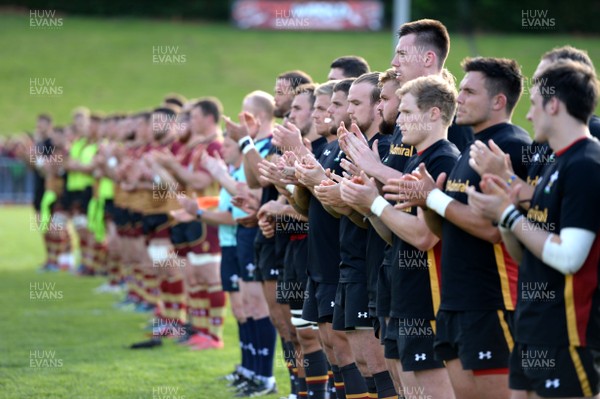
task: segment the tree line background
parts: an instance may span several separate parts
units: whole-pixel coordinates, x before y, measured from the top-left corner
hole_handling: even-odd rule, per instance
[[[508,32],[523,33],[522,10],[536,10],[547,11],[547,18],[555,18],[556,23],[553,29],[532,29],[526,31],[533,34],[562,33],[587,34],[600,33],[600,1],[584,0],[507,0],[503,1],[493,0],[411,0],[411,19],[428,17],[442,20],[451,31],[461,31],[466,33],[485,32]],[[173,0],[166,2],[159,0],[132,1],[114,0],[88,0],[84,1],[62,0],[0,0],[0,4],[3,8],[30,9],[48,9],[67,14],[106,17],[126,16],[137,17],[155,17],[163,19],[184,20],[229,21],[232,0]],[[384,0],[385,18],[385,26],[391,28],[393,0]]]

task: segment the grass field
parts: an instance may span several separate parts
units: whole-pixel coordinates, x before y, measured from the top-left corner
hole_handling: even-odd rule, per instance
[[[133,19],[99,19],[62,16],[62,27],[52,30],[31,28],[28,15],[0,15],[0,46],[3,56],[0,65],[0,76],[4,77],[0,105],[2,116],[0,135],[33,129],[36,114],[43,111],[52,113],[60,125],[68,122],[70,113],[75,106],[84,104],[95,110],[107,112],[139,110],[157,105],[167,92],[179,92],[189,97],[216,95],[223,101],[227,115],[236,115],[244,95],[256,88],[272,92],[275,76],[284,70],[303,69],[317,81],[325,80],[331,60],[341,55],[357,54],[367,58],[373,70],[383,70],[389,67],[392,51],[392,31],[369,33],[239,31],[226,24],[186,23]],[[452,43],[447,67],[461,80],[460,62],[473,47],[479,55],[516,58],[522,65],[524,74],[531,76],[542,53],[555,46],[568,44],[587,49],[595,62],[600,63],[600,40],[596,37],[584,37],[530,34],[518,35],[476,35],[473,46],[469,46],[465,37],[451,33]],[[31,94],[31,79],[53,79],[53,87],[61,87],[62,94],[54,96]],[[179,56],[176,64],[153,63],[153,49],[168,45]],[[529,102],[521,100],[513,121],[529,129],[530,125],[524,119]]]
[[[38,274],[36,270],[43,260],[42,242],[37,231],[31,231],[29,223],[31,212],[27,207],[1,207],[0,212],[0,316],[0,399],[63,399],[210,399],[233,398],[217,378],[230,372],[238,361],[237,332],[232,316],[227,317],[225,335],[225,349],[217,351],[192,352],[167,340],[161,348],[134,351],[124,348],[128,344],[145,339],[142,329],[149,316],[115,310],[112,305],[118,297],[110,294],[94,294],[92,290],[104,281],[100,278],[83,278],[64,273]],[[290,392],[287,371],[281,359],[275,361],[275,371],[281,394]]]

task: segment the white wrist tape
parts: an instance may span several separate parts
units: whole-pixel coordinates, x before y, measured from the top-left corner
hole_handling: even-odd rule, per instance
[[[595,235],[593,232],[579,228],[564,228],[560,230],[560,243],[552,242],[553,235],[549,235],[544,244],[542,254],[542,259],[544,263],[564,274],[574,274],[582,267],[589,254],[590,250],[595,239]]]
[[[447,195],[439,189],[435,188],[437,189],[432,190],[427,197],[426,202],[427,208],[431,209],[440,215],[440,216],[445,217],[445,212],[448,206],[453,200],[450,196]]]
[[[242,151],[242,154],[246,154],[253,149],[255,149],[255,147],[253,143],[250,143],[246,145]]]
[[[497,221],[500,227],[505,229],[509,231],[513,231],[516,224],[520,219],[524,218],[524,215],[520,213],[520,212],[512,203],[506,207],[501,216],[499,220]]]
[[[372,203],[370,207],[371,212],[377,216],[377,217],[381,217],[382,214],[385,208],[390,205],[387,200],[383,197],[382,196],[378,196]]]
[[[514,209],[516,209],[514,205],[512,204],[511,204],[505,208],[498,222],[500,222],[504,220]]]
[[[241,147],[248,141],[252,141],[251,137],[247,136],[243,136],[245,137],[240,138],[237,143],[238,143],[238,146]]]
[[[251,137],[246,136],[242,138],[238,141],[238,145],[242,152],[242,154],[245,154],[250,151],[250,150],[255,148],[254,143]]]

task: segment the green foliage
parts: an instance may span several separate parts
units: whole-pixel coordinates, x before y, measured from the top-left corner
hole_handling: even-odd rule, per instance
[[[600,27],[597,22],[600,17],[600,3],[587,0],[556,1],[547,0],[411,0],[411,18],[434,18],[442,20],[453,31],[470,29],[487,32],[523,32],[521,10],[547,10],[549,18],[556,18],[556,26],[554,32],[575,32],[600,33]],[[232,0],[173,0],[167,3],[156,0],[149,0],[141,2],[112,0],[77,1],[61,0],[16,0],[9,3],[33,9],[54,9],[67,14],[75,15],[157,17],[162,19],[185,20],[202,20],[225,21],[229,20]],[[394,0],[383,0],[385,23],[390,26],[392,19]],[[542,30],[537,33],[547,33]]]

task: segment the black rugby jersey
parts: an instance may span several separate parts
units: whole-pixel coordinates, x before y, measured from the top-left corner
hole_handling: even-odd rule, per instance
[[[534,141],[523,156],[523,162],[528,165],[528,173],[526,182],[534,187],[542,175],[545,167],[550,164],[554,163],[555,159],[554,154],[547,143],[538,143]],[[600,117],[593,115],[590,119],[588,125],[591,135],[597,139],[600,139]]]
[[[339,282],[346,283],[350,283],[367,282],[367,264],[366,260],[367,252],[368,228],[364,229],[356,225],[349,217],[342,216],[340,220],[340,251],[341,255],[340,270],[340,278]],[[389,148],[389,141],[385,140],[386,136],[377,133],[368,142],[370,148],[375,140],[379,140],[378,146],[379,154],[382,159],[387,155],[386,148]],[[373,237],[373,242],[379,240],[383,243],[383,239],[377,235],[377,237]],[[378,267],[383,259],[383,255],[377,259],[379,263]]]
[[[308,262],[307,273],[314,281],[331,284],[337,284],[339,279],[340,250],[339,227],[340,219],[334,217],[329,213],[325,209],[318,199],[311,195],[309,202],[308,221],[309,219],[310,232],[308,236]],[[340,176],[343,170],[340,165],[341,157],[341,152],[338,141],[336,140],[324,145],[321,150],[321,154],[318,160],[324,169],[330,169]]]
[[[465,125],[456,125],[456,117],[448,130],[448,140],[454,144],[458,149],[462,153],[466,148],[470,147],[470,145],[475,139],[471,126]]]
[[[391,303],[390,316],[395,318],[412,317],[417,317],[429,320],[434,319],[440,304],[441,272],[441,240],[429,251],[421,251],[394,234],[392,247],[393,261],[390,269],[391,277]],[[419,163],[425,163],[427,169],[435,180],[442,172],[449,173],[455,165],[460,153],[455,145],[446,140],[439,140],[420,153],[415,154],[407,163],[404,173],[410,173],[419,167]],[[412,215],[417,216],[417,206],[405,210]]]
[[[516,339],[519,343],[560,346],[589,346],[600,350],[600,234],[600,144],[594,140],[585,138],[556,153],[556,161],[546,168],[535,189],[531,204],[526,216],[537,228],[557,234],[564,228],[577,228],[587,230],[596,234],[596,238],[584,265],[575,274],[565,275],[547,265],[525,248],[519,271],[518,302],[516,313]]]
[[[384,260],[385,251],[388,246],[384,239],[380,237],[374,227],[369,222],[367,230],[366,260],[367,274],[367,282],[370,301],[374,307],[376,295],[379,268]],[[386,157],[390,147],[390,135],[378,135],[378,148],[379,154],[382,159]]]
[[[382,163],[386,166],[402,172],[404,169],[405,165],[409,158],[416,154],[414,147],[405,145],[402,142],[402,132],[397,124],[390,139],[390,143],[387,155],[386,157],[382,158]],[[391,246],[385,246],[384,252],[383,265],[389,265],[392,263],[393,252],[391,250]],[[387,202],[393,203],[391,200]]]
[[[470,234],[443,218],[442,229],[443,240],[442,247],[442,293],[440,309],[454,311],[503,309],[514,310],[516,294],[517,266],[501,243],[493,244]],[[491,139],[506,153],[510,155],[511,161],[517,175],[525,180],[527,171],[521,160],[521,153],[532,143],[528,133],[520,127],[507,123],[501,123],[483,130],[476,135],[476,139],[486,143]],[[469,199],[465,191],[468,186],[473,186],[479,191],[480,175],[469,166],[469,150],[468,146],[461,154],[456,165],[448,176],[445,186],[445,194],[466,205]]]
[[[277,148],[272,145],[271,141],[272,137],[271,136],[259,140],[255,143],[255,147],[257,151],[263,158],[269,160],[273,155],[278,153]],[[266,186],[268,187],[263,187],[262,192],[261,200],[260,204],[261,206],[270,201],[278,199],[278,192],[273,185]],[[256,237],[255,242],[259,243],[263,243],[267,242],[275,245],[275,237],[266,238],[259,229]],[[267,151],[265,156],[265,150]]]

